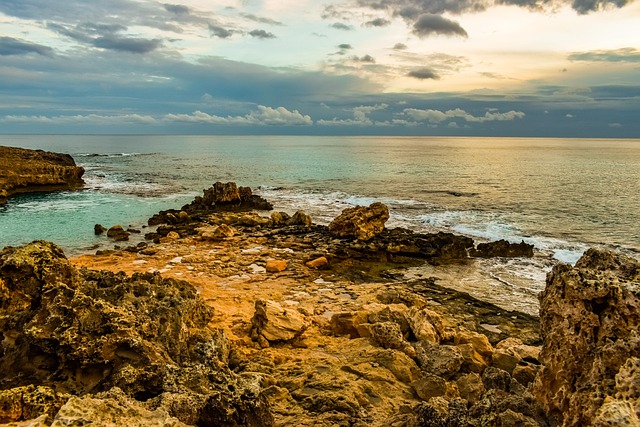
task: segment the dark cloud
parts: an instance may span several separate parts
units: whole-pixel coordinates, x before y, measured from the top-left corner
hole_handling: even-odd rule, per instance
[[[620,48],[622,49],[610,50],[602,50],[586,52],[579,52],[573,53],[568,56],[568,59],[572,61],[608,62],[626,62],[635,63],[640,62],[640,50],[633,48]]]
[[[422,68],[414,70],[413,70],[408,73],[407,76],[423,80],[429,79],[436,80],[440,79],[440,77],[436,72],[431,69],[427,68]]]
[[[45,56],[52,56],[54,51],[50,47],[38,44],[20,40],[10,37],[0,37],[0,56],[21,55],[25,55],[30,53],[34,53]]]
[[[455,36],[468,37],[467,32],[456,22],[435,14],[424,14],[419,17],[413,26],[413,33],[421,37],[425,37],[437,34]]]
[[[626,0],[575,0],[572,2],[572,6],[579,14],[585,14],[594,11],[602,10],[612,6],[620,8],[626,5],[630,1]]]
[[[252,21],[276,26],[281,26],[285,25],[282,22],[278,21],[268,18],[264,17],[260,17],[253,14],[243,13],[241,13],[241,16]]]
[[[393,47],[392,49],[397,50],[406,50],[407,48],[407,46],[405,44],[401,43],[396,43]]]
[[[330,27],[341,30],[350,31],[354,29],[352,26],[343,23],[337,22],[332,24],[331,23]]]
[[[364,25],[368,27],[383,27],[388,25],[392,22],[388,20],[383,18],[377,18],[372,20],[365,23]]]
[[[94,40],[92,44],[96,47],[106,49],[132,53],[137,53],[141,54],[148,53],[157,49],[162,46],[162,41],[158,39],[130,38],[115,36],[107,36],[103,37],[100,37]]]
[[[342,50],[346,50],[354,48],[349,44],[341,44],[337,46],[339,47],[338,48]]]
[[[370,55],[367,54],[361,57],[355,56],[350,57],[350,59],[357,62],[370,63],[376,63],[375,58],[374,58]]]
[[[216,37],[224,39],[228,38],[232,36],[234,32],[233,31],[214,24],[210,24],[208,25],[210,34],[212,37]]]
[[[187,15],[190,13],[190,9],[186,6],[182,5],[166,4],[162,5],[164,6],[165,10],[176,15]]]
[[[268,39],[277,38],[274,34],[261,29],[257,29],[249,32],[248,34],[252,36],[253,37],[261,39]]]

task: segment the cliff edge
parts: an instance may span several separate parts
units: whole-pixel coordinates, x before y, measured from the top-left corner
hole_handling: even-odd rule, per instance
[[[83,183],[82,176],[85,169],[77,166],[70,155],[37,150],[33,150],[11,147],[0,146],[0,206],[6,204],[8,198],[13,194],[35,192],[45,192],[70,189],[80,187]]]

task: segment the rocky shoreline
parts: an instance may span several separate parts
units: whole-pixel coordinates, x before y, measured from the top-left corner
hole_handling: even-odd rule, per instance
[[[640,263],[608,251],[588,251],[575,267],[560,264],[550,273],[541,301],[541,318],[503,309],[449,288],[445,281],[431,277],[405,278],[404,270],[422,263],[464,265],[471,257],[532,256],[529,245],[500,242],[478,245],[468,238],[447,233],[425,234],[383,227],[389,213],[384,205],[348,209],[328,226],[317,226],[305,212],[258,214],[270,208],[269,202],[232,183],[218,183],[180,210],[163,211],[149,220],[158,230],[147,235],[148,243],[67,260],[58,247],[44,241],[0,252],[0,422],[15,425],[72,425],[80,420],[101,425],[298,426],[472,426],[638,425],[640,406],[639,346]]]
[[[31,150],[12,147],[0,146],[0,206],[7,204],[7,199],[13,195],[22,193],[45,192],[74,189],[79,188],[83,185],[82,175],[84,174],[84,169],[77,166],[71,155],[48,152],[40,150]]]

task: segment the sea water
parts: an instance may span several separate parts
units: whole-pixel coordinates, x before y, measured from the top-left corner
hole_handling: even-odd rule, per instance
[[[284,211],[306,210],[317,223],[326,224],[346,207],[381,201],[390,207],[389,227],[401,226],[422,232],[446,230],[484,240],[524,241],[535,245],[538,255],[532,260],[506,260],[482,261],[486,276],[499,286],[518,290],[511,299],[525,299],[525,309],[533,309],[537,293],[544,285],[545,273],[558,261],[574,263],[588,247],[608,247],[636,256],[640,253],[640,140],[503,138],[247,136],[101,135],[2,135],[0,144],[68,153],[85,169],[85,188],[80,191],[16,196],[0,210],[0,247],[25,243],[35,239],[49,239],[63,246],[68,253],[75,254],[107,244],[106,238],[93,235],[93,224],[141,227],[152,214],[164,209],[179,208],[217,181],[233,181],[252,188]]]

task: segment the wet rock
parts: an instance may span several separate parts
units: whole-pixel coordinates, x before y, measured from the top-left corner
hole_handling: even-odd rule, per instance
[[[107,232],[107,236],[110,238],[114,239],[116,241],[125,241],[129,240],[129,237],[130,233],[123,229],[124,228],[120,225],[117,225],[110,227]]]
[[[272,225],[275,227],[281,227],[285,225],[290,219],[290,215],[284,212],[280,212],[278,211],[272,213],[270,218],[271,218]]]
[[[222,183],[217,181],[211,188],[204,190],[203,196],[196,197],[194,201],[182,209],[188,212],[192,211],[233,210],[249,210],[253,209],[262,210],[269,210],[274,209],[272,205],[264,199],[256,195],[253,195],[250,187],[239,187],[233,182]]]
[[[372,204],[368,207],[362,206],[351,208],[347,208],[329,224],[329,231],[334,235],[340,237],[353,237],[359,240],[367,241],[382,232],[385,224],[389,217],[389,212],[387,206],[381,203],[377,202]]]
[[[640,397],[640,387],[623,386],[621,381],[640,353],[640,262],[612,252],[589,249],[574,266],[558,264],[547,277],[546,287],[541,296],[540,320],[543,343],[540,359],[543,364],[534,384],[534,393],[550,414],[565,425],[592,425],[599,410],[607,402],[608,408],[625,408],[628,403],[635,408]],[[622,393],[620,386],[628,391]]]
[[[415,233],[410,230],[400,228],[396,228],[391,230],[386,230],[379,235],[375,240],[378,247],[385,250],[387,253],[426,259],[430,263],[436,265],[445,263],[458,262],[468,259],[470,250],[474,247],[474,243],[472,239],[464,236],[441,232],[432,234]]]
[[[308,326],[304,316],[296,310],[291,308],[286,309],[276,302],[269,300],[264,300],[260,299],[255,302],[255,313],[252,319],[252,339],[258,341],[262,338],[268,342],[289,341],[301,335]]]
[[[9,197],[14,194],[36,192],[46,192],[72,189],[81,187],[84,183],[82,179],[84,168],[76,166],[75,162],[70,155],[36,150],[0,146],[0,206],[4,205]]]
[[[286,220],[286,225],[291,226],[301,226],[310,227],[312,224],[312,220],[310,216],[303,211],[299,210],[290,218]]]
[[[10,389],[24,396],[24,387],[49,388],[68,395],[82,396],[119,389],[132,401],[144,402],[151,412],[159,408],[186,424],[197,425],[260,426],[274,423],[260,388],[249,384],[232,372],[227,365],[231,345],[223,333],[208,327],[214,311],[199,298],[195,289],[186,282],[163,278],[157,274],[135,274],[130,278],[122,274],[73,268],[59,247],[47,242],[38,241],[22,247],[4,249],[0,254],[0,332],[3,339],[0,343],[0,381],[3,391],[1,401]],[[41,393],[41,401],[50,403],[56,408],[40,405],[42,412],[60,411],[60,407],[55,394]],[[190,405],[164,406],[169,394],[181,396]],[[126,414],[117,408],[112,414],[114,425],[127,425]],[[215,425],[208,422],[212,414],[218,414]]]
[[[477,245],[476,249],[471,251],[471,256],[484,258],[503,257],[533,257],[534,253],[533,252],[534,247],[532,244],[528,244],[523,241],[519,243],[512,243],[505,240],[496,241],[485,243],[481,243]]]
[[[107,231],[107,228],[99,224],[95,224],[94,229],[94,234],[96,235],[100,235]]]

